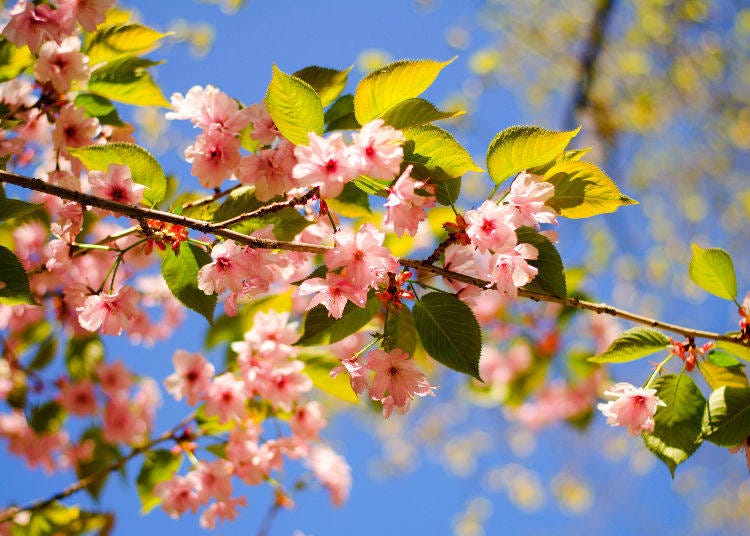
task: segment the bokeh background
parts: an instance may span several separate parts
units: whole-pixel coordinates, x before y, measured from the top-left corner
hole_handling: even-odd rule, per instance
[[[487,144],[497,132],[513,124],[538,124],[554,130],[584,126],[576,146],[595,147],[591,155],[639,205],[581,222],[562,221],[559,248],[566,265],[584,268],[586,291],[598,300],[669,321],[717,331],[735,330],[736,314],[728,303],[708,296],[690,283],[687,274],[691,242],[726,248],[734,257],[742,294],[750,289],[750,256],[746,255],[750,193],[747,171],[750,156],[750,8],[742,2],[697,0],[509,0],[352,2],[343,0],[214,2],[132,0],[126,3],[150,27],[176,32],[167,45],[151,55],[166,62],[155,70],[165,95],[210,83],[248,104],[262,100],[274,63],[288,73],[312,64],[342,69],[354,65],[353,80],[393,58],[457,59],[440,76],[426,97],[446,108],[465,108],[469,115],[448,125],[482,165]],[[465,379],[443,374],[437,398],[421,401],[409,416],[385,420],[363,405],[337,415],[325,436],[351,463],[354,483],[349,503],[338,509],[331,506],[325,491],[313,487],[293,495],[296,507],[277,516],[270,534],[448,534],[746,534],[750,520],[750,483],[744,457],[707,444],[677,472],[676,478],[642,446],[642,442],[606,425],[598,413],[584,432],[564,423],[533,431],[507,421],[500,406],[480,403],[466,394]],[[117,512],[115,534],[204,534],[193,515],[174,522],[160,508],[143,517],[132,482],[138,468],[132,465],[125,480],[110,478],[98,506],[80,494],[74,502]],[[171,341],[143,349],[107,336],[108,356],[123,358],[135,372],[161,380],[170,373],[173,349],[202,350],[207,325],[193,313]],[[182,152],[195,135],[188,125],[167,124],[160,109],[123,110],[123,115],[138,124],[138,142],[156,152],[166,170],[192,185]],[[30,473],[12,457],[0,458],[0,505],[46,495],[73,481],[73,476]],[[273,499],[270,489],[245,489],[249,504],[236,522],[217,529],[218,534],[256,534]],[[465,178],[462,206],[469,209],[487,195],[488,179],[478,174]],[[613,367],[611,377],[639,385],[649,373],[646,363]],[[168,428],[187,412],[165,396],[155,429]],[[585,324],[572,324],[558,361],[579,337],[587,336]],[[219,348],[208,355],[218,363],[224,354]]]

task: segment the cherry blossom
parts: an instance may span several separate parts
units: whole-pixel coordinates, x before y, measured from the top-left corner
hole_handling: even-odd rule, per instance
[[[192,163],[191,173],[198,178],[201,185],[206,188],[218,188],[225,179],[229,178],[240,163],[240,141],[233,133],[213,127],[198,136],[194,144],[185,149],[185,158],[187,162]]]
[[[353,158],[340,133],[335,133],[324,138],[312,132],[309,135],[309,145],[299,145],[295,147],[294,152],[297,162],[292,171],[292,176],[303,184],[312,187],[316,186],[320,187],[321,196],[325,198],[336,197],[342,193],[344,184],[359,175],[361,171],[358,162]]]
[[[183,476],[175,475],[170,480],[157,484],[153,491],[156,496],[162,499],[162,507],[169,516],[176,519],[189,510],[195,514],[200,504],[197,493],[194,489],[193,484],[193,479]]]
[[[656,389],[637,388],[631,384],[624,382],[619,382],[603,393],[607,396],[616,397],[616,400],[598,404],[597,408],[607,417],[607,423],[613,426],[626,426],[629,434],[635,436],[639,435],[643,432],[652,433],[655,424],[654,415],[660,406],[667,406],[664,402],[656,396]]]
[[[247,108],[249,117],[253,127],[251,132],[250,137],[264,145],[271,145],[280,134],[263,103],[256,103]]]
[[[97,171],[90,171],[88,176],[93,195],[114,201],[119,203],[131,205],[136,205],[142,200],[145,186],[134,182],[132,179],[130,169],[125,165],[109,164],[107,172]],[[100,215],[113,214],[109,211],[96,209]]]
[[[84,379],[75,383],[64,380],[60,386],[60,405],[72,414],[81,416],[92,415],[96,412],[97,404],[93,383],[89,379]]]
[[[282,195],[298,186],[297,182],[292,175],[292,171],[296,163],[294,152],[294,145],[283,139],[275,148],[266,149],[242,158],[236,171],[237,177],[243,184],[255,185],[255,197],[261,201],[267,201],[278,195]]]
[[[428,382],[426,376],[420,371],[406,353],[400,349],[396,348],[388,352],[381,350],[374,350],[369,353],[366,364],[367,368],[375,373],[370,390],[370,395],[373,400],[381,400],[385,398],[387,393],[391,396],[396,407],[404,407],[409,399],[416,395],[422,397],[428,395],[434,395],[433,391],[435,387]]]
[[[377,281],[388,273],[395,273],[399,268],[397,261],[392,255],[389,249],[382,246],[385,235],[377,230],[374,225],[368,223],[360,227],[356,234],[346,231],[340,231],[334,235],[335,247],[325,253],[326,263],[329,269],[345,267],[344,275],[354,287],[375,287]]]
[[[310,468],[312,469],[317,479],[329,490],[333,504],[340,507],[348,498],[351,487],[351,470],[349,466],[343,458],[327,445],[316,445],[312,450],[308,459]]]
[[[247,499],[243,496],[236,498],[230,498],[212,503],[201,515],[199,523],[202,528],[215,529],[217,520],[227,520],[234,521],[237,515],[237,507],[241,506],[243,507],[247,506]]]
[[[412,236],[416,234],[419,222],[423,221],[426,217],[425,209],[435,206],[435,185],[429,185],[424,181],[419,181],[409,177],[413,166],[409,165],[389,190],[388,199],[384,205],[387,209],[385,224],[391,228],[400,237],[405,232]]]
[[[75,20],[88,32],[95,32],[97,26],[106,20],[106,11],[114,4],[115,0],[61,0],[60,5],[69,7]]]
[[[340,319],[348,300],[360,307],[364,307],[367,300],[367,288],[355,287],[349,279],[334,273],[328,273],[325,279],[319,278],[312,278],[305,281],[300,285],[298,291],[300,295],[315,294],[306,308],[310,309],[321,303],[329,312],[329,316]]]
[[[539,229],[540,224],[556,224],[557,212],[545,204],[554,194],[555,189],[552,183],[544,181],[542,177],[525,172],[521,172],[512,182],[509,193],[505,200],[515,210],[512,219],[516,227],[527,226]]]
[[[42,82],[49,82],[60,93],[66,93],[70,88],[73,81],[86,81],[89,75],[88,58],[80,52],[81,44],[79,37],[67,37],[59,45],[52,41],[45,42],[41,47],[39,53],[39,58],[35,65],[35,77]]]
[[[394,175],[398,174],[403,157],[403,151],[402,144],[406,141],[402,132],[389,126],[381,119],[375,119],[363,125],[359,131],[352,134],[353,145],[352,146],[354,155],[359,158],[360,162],[361,173],[386,180],[391,180]]]
[[[234,292],[242,291],[242,284],[244,277],[250,273],[252,268],[249,257],[245,253],[243,249],[230,239],[213,247],[211,254],[213,261],[200,269],[198,276],[198,288],[207,294],[220,293],[227,289]]]
[[[63,37],[72,33],[74,24],[71,11],[63,6],[56,9],[45,3],[36,4],[27,0],[19,0],[10,11],[10,20],[1,33],[18,47],[28,45],[32,52],[36,53],[44,41],[51,40],[61,43]]]
[[[126,287],[107,293],[103,292],[89,296],[81,307],[77,308],[79,315],[79,324],[88,331],[96,331],[100,329],[102,334],[113,335],[119,335],[123,329],[127,329],[130,321],[135,315],[137,311],[138,293],[131,287]]]
[[[206,402],[205,411],[207,415],[217,416],[220,422],[227,422],[233,419],[244,420],[246,416],[246,411],[244,389],[244,384],[231,373],[226,373],[215,377],[205,390],[204,398]]]
[[[187,398],[187,404],[192,405],[197,404],[202,394],[211,382],[215,371],[214,366],[198,353],[190,353],[184,350],[176,350],[172,357],[175,368],[175,372],[164,380],[164,384],[168,392],[174,396],[176,400],[181,400],[183,396]]]

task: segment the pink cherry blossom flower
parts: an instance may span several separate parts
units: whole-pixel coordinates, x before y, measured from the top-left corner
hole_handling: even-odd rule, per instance
[[[466,233],[480,252],[491,250],[496,253],[503,253],[509,251],[516,245],[517,241],[515,230],[516,226],[512,224],[513,211],[508,205],[498,205],[491,200],[487,200],[475,210],[469,210],[463,215],[467,223]]]
[[[294,435],[303,440],[316,440],[321,429],[328,424],[323,414],[322,407],[318,402],[311,401],[306,404],[297,406],[289,422],[290,427]]]
[[[330,377],[334,378],[339,374],[345,372],[349,374],[350,378],[350,384],[353,390],[357,395],[361,394],[364,390],[369,389],[369,378],[366,367],[355,357],[341,360],[341,365],[332,369],[330,373]]]
[[[490,276],[490,280],[496,284],[498,291],[513,297],[517,297],[517,289],[527,284],[532,281],[538,272],[537,268],[528,264],[527,260],[533,260],[537,258],[538,252],[533,246],[524,243],[518,245],[508,253],[503,253],[493,256],[491,260],[492,268]]]
[[[244,496],[236,498],[228,498],[224,500],[215,502],[208,506],[201,516],[199,523],[202,528],[209,529],[215,529],[217,520],[227,520],[234,521],[237,515],[237,506],[247,507],[247,499]]]
[[[619,382],[603,393],[608,396],[616,397],[616,400],[598,404],[597,408],[607,417],[607,423],[613,426],[626,426],[630,435],[637,436],[643,432],[652,433],[655,425],[654,416],[659,406],[667,406],[664,402],[656,396],[656,389],[638,388],[626,382]]]
[[[210,416],[217,416],[222,423],[235,419],[242,421],[247,417],[246,400],[244,393],[244,385],[242,381],[237,379],[232,373],[225,373],[214,378],[205,391],[204,399],[206,400],[205,413]]]
[[[557,212],[545,204],[554,194],[554,185],[543,180],[543,178],[524,171],[517,176],[511,185],[510,191],[505,201],[516,210],[512,218],[516,227],[527,226],[539,229],[540,225],[545,223],[556,224]]]
[[[41,46],[38,59],[35,65],[34,73],[37,80],[50,83],[58,93],[64,94],[70,89],[73,81],[86,81],[89,76],[88,58],[80,52],[81,44],[79,37],[68,37],[59,45],[53,41],[47,41]]]
[[[428,382],[426,376],[416,366],[407,353],[396,348],[388,352],[381,350],[373,350],[368,355],[366,366],[375,373],[370,390],[370,395],[373,400],[381,400],[386,397],[386,393],[393,397],[393,404],[398,407],[404,407],[409,399],[415,395],[419,396],[434,395],[433,391],[435,387]]]
[[[210,85],[202,93],[202,101],[197,114],[191,118],[196,125],[204,130],[217,129],[231,134],[236,135],[250,124],[250,115],[247,109],[240,110],[238,102],[225,93]]]
[[[247,108],[249,117],[253,127],[250,137],[264,145],[271,145],[280,134],[263,103],[256,103]]]
[[[103,431],[105,440],[111,443],[123,443],[131,445],[139,444],[147,438],[149,427],[149,421],[145,419],[141,409],[126,398],[111,398],[105,406],[103,418]]]
[[[240,140],[232,133],[216,128],[211,128],[198,136],[194,144],[185,149],[185,158],[187,162],[192,163],[191,173],[198,178],[200,185],[206,188],[218,188],[223,181],[231,176],[240,163]]]
[[[92,415],[96,412],[97,404],[93,383],[87,379],[74,383],[64,380],[60,386],[60,405],[67,411],[72,414],[81,416]]]
[[[420,181],[410,178],[412,167],[410,164],[390,189],[387,200],[384,205],[387,209],[385,224],[394,230],[398,236],[402,236],[405,231],[412,237],[416,234],[419,222],[423,221],[426,217],[425,209],[433,207],[436,203],[434,185],[427,185],[424,181]],[[416,190],[421,190],[432,195],[421,195]]]
[[[136,205],[142,200],[145,186],[134,182],[132,179],[129,167],[125,165],[109,164],[107,172],[99,171],[90,171],[88,175],[89,181],[93,195],[120,203],[130,205]],[[109,211],[103,210],[99,210],[100,215],[105,215],[114,214]]]
[[[45,3],[36,4],[27,0],[19,0],[10,11],[10,20],[2,32],[3,36],[20,48],[27,44],[32,52],[36,53],[44,41],[53,40],[60,43],[64,36],[71,34],[74,29],[74,24],[70,10],[62,6],[56,9]]]
[[[177,519],[184,513],[189,510],[195,514],[200,504],[197,493],[194,488],[194,480],[185,476],[175,475],[168,481],[159,483],[155,486],[153,491],[156,496],[161,498],[162,502],[161,506],[170,517]]]
[[[354,155],[360,159],[361,173],[374,177],[390,181],[399,171],[403,156],[402,144],[406,141],[402,132],[386,125],[382,119],[375,119],[363,125],[359,131],[352,134]]]
[[[298,163],[293,168],[292,176],[304,185],[320,187],[320,195],[325,198],[334,198],[341,194],[345,183],[361,174],[358,164],[351,156],[340,133],[335,133],[324,138],[312,132],[308,134],[309,140],[309,145],[297,145],[293,151]]]
[[[88,32],[95,32],[98,25],[105,21],[106,15],[106,11],[114,4],[115,0],[62,0],[59,5],[69,5],[76,21]]]
[[[202,394],[210,384],[215,372],[214,366],[198,353],[190,353],[184,350],[176,350],[172,357],[176,372],[166,378],[164,384],[168,392],[174,396],[176,400],[180,401],[184,395],[189,405],[197,404]]]
[[[319,481],[329,490],[333,504],[340,507],[348,498],[351,487],[351,469],[343,457],[338,454],[327,445],[316,445],[312,450],[308,459],[308,464]]]
[[[283,139],[275,148],[262,150],[257,154],[253,154],[243,157],[236,171],[237,177],[242,183],[255,186],[255,195],[259,201],[267,201],[276,196],[281,195],[299,186],[291,174],[296,162],[294,155],[294,145]]]
[[[120,359],[111,364],[103,363],[98,364],[95,370],[101,386],[102,390],[111,397],[125,398],[133,383],[133,375]]]
[[[232,492],[232,484],[231,479],[233,472],[233,466],[231,462],[221,459],[210,462],[200,461],[196,469],[190,473],[199,483],[198,490],[198,498],[200,502],[204,503],[213,498],[220,500],[224,500],[228,499]]]
[[[325,253],[325,260],[329,269],[345,267],[344,277],[348,279],[354,287],[366,288],[377,285],[377,280],[383,277],[388,273],[395,273],[399,268],[398,262],[391,254],[389,249],[382,246],[385,235],[377,230],[374,225],[369,223],[364,225],[354,234],[349,231],[341,231],[334,234],[335,246]]]
[[[80,326],[89,331],[96,331],[100,329],[102,334],[111,335],[120,335],[123,329],[127,329],[130,321],[136,314],[139,295],[132,287],[125,286],[110,293],[104,293],[92,295],[87,298],[82,307],[77,308]]]
[[[279,359],[296,356],[298,350],[292,345],[300,338],[297,330],[298,322],[289,323],[289,312],[280,313],[271,310],[267,312],[259,312],[254,315],[252,329],[244,334],[244,341],[232,343],[232,349],[239,354],[254,348],[264,357],[270,359]]]
[[[510,349],[505,353],[503,353],[493,347],[483,346],[479,366],[480,376],[484,382],[494,387],[498,387],[502,390],[519,375],[528,370],[532,363],[532,357],[530,347],[525,343],[521,342],[512,345]]]
[[[207,294],[218,294],[227,289],[233,292],[240,292],[243,288],[242,284],[244,279],[251,271],[250,258],[245,253],[243,249],[230,239],[214,246],[211,252],[212,262],[204,266],[199,270],[198,279],[198,288]]]
[[[367,288],[356,287],[346,278],[334,273],[329,272],[325,279],[319,278],[312,278],[305,281],[300,285],[298,291],[300,295],[316,294],[307,306],[308,310],[320,303],[329,311],[329,316],[336,318],[341,318],[347,301],[351,301],[363,309],[367,300]]]
[[[98,120],[94,118],[87,117],[82,109],[76,107],[72,104],[67,104],[62,108],[55,124],[55,128],[52,135],[55,148],[63,150],[67,148],[75,148],[92,144],[94,138],[98,133],[100,128]]]
[[[257,444],[257,436],[255,432],[248,432],[236,426],[230,433],[230,437],[227,446],[227,458],[234,466],[235,474],[249,485],[256,485],[264,481],[270,474],[273,469],[280,469],[282,462],[279,449],[275,448],[272,442],[267,442],[261,445]]]
[[[274,406],[285,411],[291,411],[293,403],[299,401],[301,397],[312,389],[312,382],[308,376],[302,373],[305,364],[299,361],[291,361],[283,365],[278,365],[266,371],[265,375],[260,379],[259,390],[261,397],[269,402]]]

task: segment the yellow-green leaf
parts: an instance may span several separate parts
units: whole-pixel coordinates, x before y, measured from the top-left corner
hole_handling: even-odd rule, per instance
[[[397,104],[408,99],[417,97],[430,87],[442,69],[454,61],[455,57],[445,62],[439,62],[432,60],[402,60],[387,65],[369,74],[361,80],[356,89],[354,97],[354,108],[356,119],[362,125],[380,116]]]
[[[317,93],[321,101],[322,106],[327,106],[333,102],[339,96],[346,86],[348,81],[348,75],[352,68],[350,67],[341,71],[329,68],[317,66],[308,66],[292,74],[294,76],[309,84]]]
[[[136,56],[148,53],[158,47],[158,41],[171,34],[161,33],[151,28],[138,24],[126,24],[101,27],[93,34],[88,42],[86,52],[89,58],[90,66],[127,56]]]
[[[698,361],[697,365],[704,378],[711,389],[715,390],[723,386],[737,387],[740,388],[748,387],[748,380],[745,374],[743,366],[738,365],[727,367],[720,366],[708,361]]]
[[[151,77],[147,69],[160,63],[142,58],[127,56],[108,62],[92,72],[89,81],[88,90],[114,101],[141,106],[159,106],[169,108],[170,104],[164,96],[160,88]]]
[[[27,47],[18,48],[12,43],[3,38],[0,38],[0,83],[17,77],[35,60]]]
[[[638,204],[638,202],[622,194],[616,184],[596,165],[581,161],[562,161],[550,168],[544,176],[546,180],[555,186],[555,195],[546,203],[563,216],[570,218],[585,218],[600,214],[613,212],[622,206]]]
[[[397,104],[384,113],[382,117],[385,123],[395,128],[400,129],[427,124],[436,121],[460,116],[465,114],[464,110],[448,111],[441,111],[433,103],[421,98],[411,98]]]
[[[731,257],[725,250],[717,248],[702,248],[692,243],[693,255],[689,267],[689,275],[692,281],[706,291],[726,300],[733,301],[737,294],[737,285],[735,271]]]
[[[306,365],[303,371],[311,380],[316,388],[343,401],[354,404],[358,403],[358,397],[352,388],[347,374],[340,374],[333,378],[330,375],[330,371],[341,363],[332,355],[325,353],[317,353],[309,354],[305,353],[297,357]]]
[[[23,266],[14,253],[7,248],[0,246],[0,304],[9,305],[29,304],[34,305],[38,305],[31,292],[29,282],[28,276]]]
[[[487,169],[490,176],[496,184],[500,184],[508,178],[522,171],[544,165],[558,158],[563,152],[573,137],[579,132],[580,128],[570,131],[563,132],[551,131],[535,126],[514,126],[506,129],[497,134],[488,147],[487,156]]]
[[[413,175],[422,178],[429,177],[435,182],[456,178],[470,171],[480,172],[484,171],[476,165],[467,150],[448,132],[434,125],[424,125],[403,130],[407,141],[404,145],[404,164],[414,164]]]
[[[273,65],[273,74],[265,98],[265,103],[271,117],[282,135],[296,145],[308,143],[308,132],[314,132],[322,135],[324,126],[324,113],[321,100],[313,87],[306,82],[296,77],[285,73]]]

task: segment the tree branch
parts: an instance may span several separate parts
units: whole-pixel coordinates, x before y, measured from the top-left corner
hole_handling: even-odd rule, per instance
[[[232,218],[211,224],[215,228],[226,228],[246,220],[262,217],[281,210],[288,207],[293,208],[298,205],[302,205],[314,198],[319,196],[319,188],[315,187],[306,193],[286,201],[269,204],[250,212],[244,213]]]
[[[214,223],[156,210],[126,205],[45,182],[40,179],[32,178],[0,170],[0,182],[7,182],[21,187],[46,193],[65,199],[107,210],[137,219],[142,218],[154,219],[169,223],[181,225],[201,232],[235,240],[235,242],[259,249],[273,249],[320,254],[330,250],[331,246],[273,240],[254,237],[224,228],[214,227]],[[590,302],[573,297],[563,298],[552,295],[519,289],[518,296],[532,300],[555,303],[574,308],[592,311],[598,314],[606,314],[644,325],[689,337],[731,342],[750,346],[742,341],[739,335],[724,334],[694,329],[664,322],[616,308],[607,304]],[[420,271],[424,271],[483,288],[493,288],[489,281],[444,269],[421,260],[404,258],[399,260],[400,265]]]

